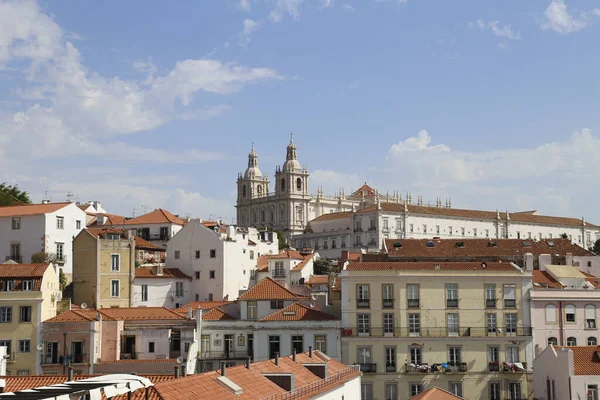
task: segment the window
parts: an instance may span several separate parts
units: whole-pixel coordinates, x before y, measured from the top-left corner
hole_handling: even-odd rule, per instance
[[[292,351],[295,350],[298,354],[303,352],[303,336],[301,335],[293,335],[291,339],[292,341]]]
[[[462,397],[462,383],[460,382],[450,382],[449,385],[449,392],[459,397]]]
[[[180,251],[178,250],[176,251],[174,251],[174,259],[180,259]]]
[[[111,271],[116,272],[120,271],[120,255],[118,254],[112,254],[111,257]]]
[[[577,344],[576,338],[574,337],[568,337],[567,340],[567,346],[576,346]]]
[[[10,257],[13,261],[20,262],[21,260],[20,243],[11,243],[10,248]]]
[[[459,317],[458,313],[451,313],[447,314],[447,330],[448,336],[457,336],[459,333]]]
[[[148,353],[155,353],[155,342],[153,341],[149,342],[148,343]]]
[[[10,360],[11,356],[11,345],[12,341],[10,340],[0,340],[0,346],[2,346],[6,347],[6,353]],[[7,374],[8,376],[8,371]]]
[[[423,392],[423,388],[422,384],[418,383],[412,383],[411,382],[410,387],[411,396],[415,396]]]
[[[346,237],[342,237],[341,240],[341,248],[346,248]]]
[[[547,340],[548,345],[550,345],[557,346],[558,344],[557,338],[555,337],[549,337]]]
[[[31,350],[31,344],[30,340],[19,340],[19,345],[18,349],[19,353],[29,353]]]
[[[566,323],[574,323],[575,321],[575,309],[574,305],[569,304],[565,306]]]
[[[210,252],[210,258],[216,258],[216,249],[211,249]]]
[[[497,323],[496,314],[492,313],[487,313],[486,316],[486,321],[487,333],[490,334],[495,334],[497,331]]]
[[[367,364],[372,364],[371,347],[367,346],[363,346],[365,347],[357,347],[358,355],[358,363],[362,365]]]
[[[488,238],[489,236],[489,229],[485,229],[485,237]]]
[[[357,308],[368,308],[369,306],[369,286],[367,285],[358,285],[356,286],[357,290]]]
[[[283,309],[284,307],[284,302],[281,300],[272,300],[271,302],[270,300],[270,305],[271,309]]]
[[[386,372],[396,372],[396,348],[394,347],[385,347],[384,351],[385,351]]]
[[[440,225],[436,225],[436,234],[440,234]]]
[[[587,345],[590,346],[595,346],[597,345],[597,341],[596,337],[591,336],[587,338]]]
[[[285,189],[285,180],[283,177],[280,182],[281,191],[284,191]]]
[[[499,347],[495,346],[490,346],[492,347],[488,347],[487,351],[488,363],[488,370],[491,372],[495,372],[499,371]]]
[[[60,216],[57,216],[56,219],[56,228],[59,229],[64,229],[64,217]]]
[[[427,225],[425,224],[423,224],[423,233],[427,233]]]
[[[556,324],[557,320],[556,310],[556,306],[552,304],[547,304],[545,307],[545,313],[546,323],[551,324]]]
[[[458,307],[458,285],[456,284],[446,284],[446,304],[448,308],[453,308]]]
[[[409,230],[412,234],[414,231],[414,226],[413,224],[409,224]]]
[[[8,280],[4,281],[4,289],[7,291],[11,291],[15,289],[15,281],[13,280]]]
[[[511,400],[520,400],[521,398],[521,384],[518,382],[509,382],[508,387],[508,399]]]
[[[396,400],[398,399],[397,390],[397,384],[393,383],[386,383],[385,386],[385,400]]]
[[[355,225],[355,229],[356,231],[360,231],[362,230],[361,225],[361,221],[356,221]]]
[[[10,306],[6,306],[4,307],[0,307],[0,323],[8,323],[12,322],[12,307]]]
[[[361,383],[361,400],[373,400],[373,391],[372,384],[370,383]]]
[[[275,268],[273,272],[273,276],[276,277],[285,277],[284,265],[283,261],[276,261],[275,264]]]
[[[201,254],[200,250],[196,250],[195,253],[195,257],[196,259],[200,259],[200,254]]]
[[[175,292],[176,297],[183,297],[184,295],[184,291],[183,282],[176,282],[176,294]]]
[[[464,236],[465,236],[465,227],[461,227],[461,235]]]
[[[546,379],[546,400],[556,400],[555,381],[555,380],[547,378]]]
[[[370,222],[370,229],[368,230],[376,230],[376,221],[373,219],[371,219]]]
[[[197,280],[201,279],[200,278],[200,271],[196,271],[194,274],[194,278]]]
[[[596,310],[594,305],[586,305],[585,308],[586,328],[589,329],[596,329]]]
[[[315,335],[314,338],[315,349],[320,351],[326,354],[327,352],[327,339],[326,335]]]
[[[516,307],[516,298],[515,289],[516,289],[515,285],[504,285],[503,289],[504,295],[504,307],[507,308],[512,308]]]
[[[495,308],[496,306],[496,285],[494,284],[486,284],[485,287],[485,298],[486,302],[485,304],[486,308]]]
[[[148,285],[146,284],[142,285],[141,286],[141,301],[143,302],[147,302],[148,300]]]
[[[280,338],[279,336],[271,335],[273,336],[269,336],[269,358],[275,358],[275,354],[280,352]]]
[[[473,236],[476,237],[477,237],[477,228],[473,228]]]
[[[394,314],[388,313],[384,314],[383,315],[383,324],[384,330],[383,328],[384,335],[390,336],[393,335],[394,331]]]
[[[76,229],[81,229],[81,220],[76,220]]]
[[[29,291],[33,290],[33,281],[31,280],[23,280],[22,283],[22,290],[25,291]]]
[[[420,334],[420,314],[416,313],[410,313],[408,314],[409,336],[419,336]]]
[[[120,284],[119,280],[111,280],[111,297],[119,297],[120,295]]]
[[[302,182],[301,178],[297,178],[296,183],[296,188],[297,190],[301,190],[302,188]]]
[[[448,348],[449,359],[449,364],[453,366],[457,366],[462,363],[461,352],[461,347],[452,346]]]
[[[393,306],[393,292],[394,292],[392,284],[385,284],[382,286],[383,298],[383,307],[386,308],[392,308]]]
[[[409,360],[411,364],[417,365],[421,365],[422,363],[422,348],[420,347],[410,347],[409,350]]]
[[[196,293],[195,296],[195,301],[199,301],[200,298],[198,293]]]
[[[12,218],[12,230],[18,230],[20,229],[20,225],[21,221],[20,217],[14,217],[16,218]]]
[[[370,333],[370,314],[367,314],[363,313],[361,314],[357,314],[357,320],[358,334],[361,335],[369,335]]]
[[[587,385],[587,400],[597,400],[599,399],[598,394],[598,385]]]
[[[505,314],[506,332],[508,334],[515,334],[517,329],[517,314],[515,313],[511,313],[509,314]]]
[[[32,307],[30,306],[21,306],[20,309],[20,322],[31,322],[32,311]]]
[[[388,219],[384,219],[382,220],[383,226],[383,231],[388,231],[389,229],[389,221]]]
[[[506,361],[510,363],[514,363],[519,362],[519,348],[516,346],[507,346],[506,349]]]
[[[209,296],[209,301],[213,301],[213,293],[209,293],[208,298]]]
[[[56,258],[59,262],[60,261],[64,260],[64,244],[62,243],[56,243]]]
[[[252,320],[257,318],[257,302],[255,301],[248,301],[247,304],[247,319],[251,319]]]
[[[419,285],[417,284],[408,284],[407,286],[408,304],[408,308],[418,308],[419,306]]]
[[[489,384],[489,399],[492,400],[501,400],[500,389],[500,383],[494,382],[490,383]]]
[[[249,255],[249,257],[252,261],[254,258],[254,250],[250,250]]]
[[[453,227],[451,226],[448,227],[449,235],[452,235],[453,233]]]
[[[216,274],[215,270],[210,270],[209,273],[209,279],[215,279],[215,274]]]

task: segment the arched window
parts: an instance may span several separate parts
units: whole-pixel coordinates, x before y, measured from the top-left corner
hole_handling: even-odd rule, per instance
[[[297,178],[296,183],[296,189],[298,190],[302,190],[302,182],[301,178]]]
[[[575,306],[571,304],[567,304],[565,308],[565,312],[566,322],[569,323],[574,323],[575,321]]]
[[[252,214],[253,223],[256,224],[257,222],[257,214],[255,210]]]
[[[550,345],[557,346],[558,344],[557,338],[555,337],[549,337],[547,341],[548,345]]]
[[[589,304],[585,306],[585,310],[586,328],[589,329],[595,329],[596,327],[596,309],[594,305]]]
[[[597,344],[597,338],[592,336],[587,338],[587,345],[590,346],[596,346]]]
[[[574,337],[568,337],[567,340],[567,346],[576,346],[577,344],[576,338]]]
[[[264,223],[265,221],[265,211],[261,210],[261,222]]]
[[[244,199],[247,195],[247,190],[246,185],[243,185],[242,190],[242,192]]]
[[[262,186],[259,185],[257,188],[257,192],[258,196],[261,196],[262,194]]]
[[[274,222],[274,212],[272,211],[270,211],[270,221],[273,222]]]
[[[285,180],[283,177],[281,180],[280,188],[281,186],[281,191],[284,191],[285,189]]]
[[[552,304],[546,304],[545,309],[546,323],[551,324],[555,324],[557,321],[556,310],[556,306]]]

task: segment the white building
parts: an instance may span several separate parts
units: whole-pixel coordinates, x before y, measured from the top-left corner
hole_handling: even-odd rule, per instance
[[[314,274],[314,260],[318,258],[318,254],[311,252],[301,252],[294,250],[282,250],[279,254],[269,255],[261,255],[258,260],[256,273],[257,273],[256,281],[260,281],[266,277],[270,277],[278,282],[290,285],[296,285],[303,284],[308,278]]]
[[[72,240],[86,225],[86,213],[77,207],[75,203],[64,202],[62,203],[50,203],[19,205],[0,207],[0,255],[3,261],[11,259],[20,263],[29,263],[33,254],[44,252],[54,257],[57,263],[69,279],[72,272]]]
[[[213,228],[209,228],[199,220],[191,220],[167,243],[167,262],[170,268],[177,268],[187,275],[192,277],[189,301],[233,299],[237,298],[240,292],[249,288],[252,284],[252,274],[256,267],[258,257],[264,254],[278,254],[278,244],[276,236],[271,232],[260,232],[253,228],[240,228],[233,226],[218,225]]]
[[[544,216],[535,211],[511,213],[507,212],[470,210],[442,207],[440,199],[435,206],[417,205],[411,204],[407,201],[385,202],[375,193],[375,203],[353,211],[338,212],[321,215],[310,221],[304,233],[294,236],[293,243],[296,248],[312,247],[325,258],[339,258],[341,250],[360,251],[364,249],[371,251],[377,251],[382,248],[385,239],[419,238],[484,239],[501,238],[527,240],[549,240],[560,238],[564,233],[574,243],[586,249],[600,238],[600,226],[588,223],[584,219]]]
[[[161,307],[178,308],[188,300],[192,278],[175,268],[166,268],[161,264],[157,264],[149,267],[141,267],[135,268],[135,276],[133,284],[133,292],[131,302],[133,307]]]
[[[534,360],[534,393],[535,399],[586,399],[591,400],[599,398],[600,380],[600,359],[598,355],[600,351],[600,346],[557,347],[550,345]]]

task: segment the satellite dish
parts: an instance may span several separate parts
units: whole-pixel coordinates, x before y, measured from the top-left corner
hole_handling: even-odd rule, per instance
[[[40,351],[44,349],[44,345],[40,343],[40,345],[39,343],[36,347],[38,351]]]
[[[315,301],[318,299],[318,295],[316,294],[312,294],[311,297],[312,300]]]
[[[88,307],[87,303],[83,302],[85,303],[83,303],[80,305],[81,309],[86,309]]]
[[[310,307],[313,308],[315,307],[315,302],[310,301],[312,302],[310,302]]]
[[[181,356],[177,358],[176,361],[177,363],[181,365],[182,364],[184,360],[183,357],[181,357]]]

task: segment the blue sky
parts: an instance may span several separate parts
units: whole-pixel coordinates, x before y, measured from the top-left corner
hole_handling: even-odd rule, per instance
[[[290,132],[294,132],[299,158],[311,171],[309,182],[312,193],[320,186],[331,195],[342,187],[348,192],[366,181],[383,192],[397,190],[423,195],[425,202],[450,197],[454,207],[519,210],[538,209],[541,213],[582,217],[600,224],[595,198],[599,196],[600,160],[599,66],[600,3],[588,0],[473,1],[319,0],[130,1],[118,3],[70,1],[0,2],[0,172],[0,180],[19,184],[39,202],[47,191],[52,200],[63,200],[69,190],[81,200],[101,200],[108,211],[131,216],[134,209],[163,207],[180,214],[198,217],[221,216],[233,222],[237,172],[244,172],[251,143],[255,143],[261,170],[272,177],[276,165],[283,163]]]

